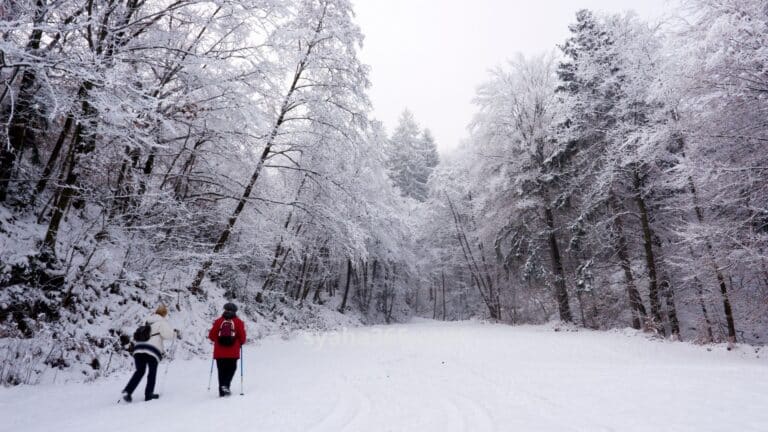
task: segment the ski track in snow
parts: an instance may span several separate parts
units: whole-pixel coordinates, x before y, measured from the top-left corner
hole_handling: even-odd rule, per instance
[[[612,332],[554,332],[550,327],[515,327],[477,323],[420,322],[404,325],[364,328],[317,335],[304,334],[287,341],[271,337],[245,348],[245,397],[239,394],[239,370],[233,383],[234,395],[227,399],[217,398],[213,389],[206,393],[210,360],[178,361],[159,365],[158,386],[164,391],[160,400],[143,403],[143,383],[136,391],[133,404],[116,403],[130,372],[93,383],[54,384],[0,389],[0,431],[36,432],[142,431],[185,432],[229,430],[320,432],[434,431],[631,432],[657,431],[674,432],[768,432],[768,362],[749,353],[747,346],[728,353],[718,345],[710,351],[694,345],[647,340],[641,336]]]

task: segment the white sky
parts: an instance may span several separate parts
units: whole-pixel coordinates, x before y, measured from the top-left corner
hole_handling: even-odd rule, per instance
[[[374,106],[374,115],[384,122],[391,133],[400,114],[405,107],[411,110],[422,127],[431,128],[441,153],[457,146],[460,140],[466,136],[466,127],[475,112],[471,102],[477,86],[486,79],[488,70],[503,63],[519,52],[530,55],[552,50],[568,36],[568,25],[574,21],[576,10],[587,8],[595,11],[618,12],[634,10],[644,19],[657,21],[672,9],[667,0],[353,0],[359,24],[366,37],[360,58],[372,68],[370,77],[373,84],[370,93]]]

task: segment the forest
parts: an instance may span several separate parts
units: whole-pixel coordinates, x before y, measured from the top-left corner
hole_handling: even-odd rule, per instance
[[[509,60],[491,71],[475,92],[475,115],[458,150],[439,155],[433,134],[406,108],[391,133],[371,114],[369,67],[358,58],[364,31],[356,25],[352,0],[4,0],[0,4],[0,381],[4,385],[35,383],[47,369],[69,370],[93,378],[130,363],[125,347],[138,319],[162,302],[185,328],[182,348],[193,355],[203,349],[204,328],[226,300],[235,300],[248,319],[259,323],[259,335],[347,325],[404,322],[413,317],[447,320],[479,319],[513,325],[550,323],[601,330],[631,327],[658,337],[700,343],[765,343],[768,314],[768,5],[762,0],[689,0],[678,18],[660,24],[645,22],[632,13],[609,14],[581,9],[573,18],[568,38],[550,52],[528,57],[507,53]]]

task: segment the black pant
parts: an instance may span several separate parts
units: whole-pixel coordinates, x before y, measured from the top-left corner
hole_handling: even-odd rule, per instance
[[[224,387],[229,388],[232,380],[237,368],[238,359],[234,358],[223,358],[219,359],[216,359],[217,366],[219,387]]]
[[[130,396],[137,387],[148,368],[147,381],[145,391],[145,398],[150,399],[154,392],[158,362],[153,356],[143,353],[138,353],[134,355],[136,370],[123,391],[127,392]]]

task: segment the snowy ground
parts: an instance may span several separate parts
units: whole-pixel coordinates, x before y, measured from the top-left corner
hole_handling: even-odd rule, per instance
[[[720,346],[711,350],[686,344],[652,341],[628,333],[554,332],[550,327],[514,327],[473,323],[422,323],[358,329],[314,336],[304,335],[291,340],[267,339],[245,349],[245,395],[222,399],[206,391],[210,362],[203,360],[171,362],[160,400],[143,403],[143,383],[134,396],[141,402],[115,404],[128,374],[92,384],[63,384],[0,389],[0,430],[32,432],[145,431],[182,432],[213,431],[557,431],[601,432],[606,431],[768,431],[768,362],[747,346],[728,353]],[[166,364],[161,365],[159,380],[163,379]],[[239,371],[233,388],[239,390]]]

